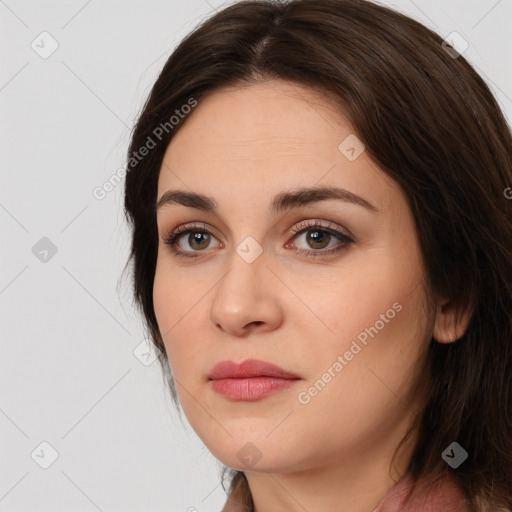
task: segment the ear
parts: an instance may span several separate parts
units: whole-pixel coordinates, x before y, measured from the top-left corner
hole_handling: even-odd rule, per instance
[[[473,312],[473,308],[469,307],[463,312],[457,309],[452,302],[444,300],[437,304],[433,336],[436,341],[440,343],[451,343],[462,337],[466,330]]]

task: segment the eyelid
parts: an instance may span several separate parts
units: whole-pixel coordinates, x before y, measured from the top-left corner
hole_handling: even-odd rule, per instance
[[[352,233],[352,232],[345,227],[341,227],[337,224],[332,222],[314,218],[299,222],[295,224],[291,231],[294,235],[303,231],[307,230],[307,228],[316,228],[335,231],[339,235],[345,237],[350,238],[355,241],[356,237]]]
[[[328,228],[332,229],[341,235],[351,238],[355,240],[356,238],[349,229],[345,227],[341,228],[334,222],[313,218],[307,220],[298,222],[287,232],[289,236],[293,236],[307,228],[312,228],[316,227],[324,229]],[[192,222],[188,223],[182,224],[175,228],[174,228],[167,232],[162,238],[167,239],[172,235],[177,235],[185,233],[190,229],[197,229],[198,231],[203,230],[207,232],[212,232],[218,238],[215,234],[217,230],[203,222]]]
[[[190,231],[207,232],[214,235],[217,239],[217,230],[203,222],[192,222],[183,224],[166,232],[162,238],[164,242],[168,241],[171,238],[175,239],[181,235],[186,233]]]

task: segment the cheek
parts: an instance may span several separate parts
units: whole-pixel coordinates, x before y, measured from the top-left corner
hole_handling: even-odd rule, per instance
[[[191,350],[196,344],[186,342],[186,333],[195,332],[190,323],[195,316],[194,306],[198,301],[193,299],[196,293],[194,283],[185,287],[184,278],[170,268],[166,268],[164,260],[157,260],[153,290],[153,301],[155,314],[160,332],[162,336],[173,375],[179,378],[175,371],[180,370],[185,348]]]
[[[408,252],[394,252],[385,247],[366,252],[363,257],[345,261],[348,271],[334,273],[317,281],[312,291],[311,280],[304,280],[296,291],[306,304],[310,305],[315,314],[295,314],[297,321],[301,322],[301,331],[308,340],[321,340],[305,346],[304,360],[315,362],[316,370],[322,365],[327,368],[341,355],[351,350],[358,355],[347,354],[351,361],[358,359],[356,365],[365,367],[375,364],[380,368],[384,368],[382,362],[386,362],[386,374],[392,375],[395,368],[401,371],[421,357],[421,351],[425,346],[425,338],[431,320],[426,309],[420,256],[414,247],[406,246]],[[317,351],[320,342],[323,351]],[[409,254],[405,259],[402,254]]]
[[[342,349],[360,334],[363,339],[365,330],[378,322],[379,331],[400,316],[395,309],[401,309],[398,305],[393,309],[393,304],[401,301],[405,294],[405,288],[391,270],[378,265],[373,272],[369,261],[360,270],[355,272],[352,267],[349,272],[341,271],[327,279],[316,280],[314,289],[311,285],[311,280],[303,282],[301,286],[294,288],[296,295],[301,298],[303,303],[309,306],[309,312],[301,303],[296,307],[295,320],[302,324],[302,331],[308,339],[321,338],[323,346],[330,346]],[[388,321],[382,324],[381,315]]]
[[[153,287],[153,304],[156,318],[159,326],[160,331],[165,341],[167,332],[171,330],[178,317],[176,308],[178,304],[176,297],[176,293],[172,293],[176,286],[173,281],[173,277],[169,270],[165,269],[164,264],[162,264],[159,256],[157,262]]]
[[[197,396],[204,376],[200,371],[205,371],[204,361],[210,353],[214,352],[217,347],[211,346],[212,336],[205,332],[205,325],[209,318],[210,293],[215,282],[208,274],[189,273],[168,262],[170,256],[164,255],[157,263],[153,288],[153,301],[155,314],[166,352],[180,401],[184,407],[190,396],[182,390],[184,389]]]
[[[345,297],[334,294],[321,311],[326,321],[334,330],[335,334],[330,333],[319,342],[317,332],[316,341],[313,337],[299,360],[307,361],[308,381],[300,388],[302,404],[309,400],[308,405],[300,405],[298,412],[302,412],[301,423],[310,426],[315,422],[312,418],[329,417],[328,425],[324,425],[325,443],[329,444],[334,439],[342,445],[358,444],[379,438],[385,432],[393,430],[402,415],[408,410],[413,411],[412,405],[417,397],[414,384],[422,361],[426,341],[423,337],[427,320],[423,307],[421,288],[413,287],[410,281],[408,286],[391,286],[391,281],[381,279],[381,283],[376,283],[363,294],[361,289],[346,287],[354,295]]]

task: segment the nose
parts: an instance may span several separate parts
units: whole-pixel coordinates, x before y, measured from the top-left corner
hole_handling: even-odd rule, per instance
[[[272,331],[280,326],[283,320],[283,310],[277,293],[280,282],[267,266],[267,260],[264,253],[250,263],[245,260],[235,250],[229,261],[229,269],[221,279],[214,291],[214,297],[210,314],[213,325],[225,333],[240,337],[246,336],[251,333]]]

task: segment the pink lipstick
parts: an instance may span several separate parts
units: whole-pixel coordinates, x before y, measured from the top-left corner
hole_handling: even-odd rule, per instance
[[[248,401],[261,399],[284,390],[292,386],[302,378],[271,363],[253,359],[249,359],[239,363],[232,361],[223,361],[217,364],[211,371],[208,378],[214,391],[225,397],[233,400]]]

